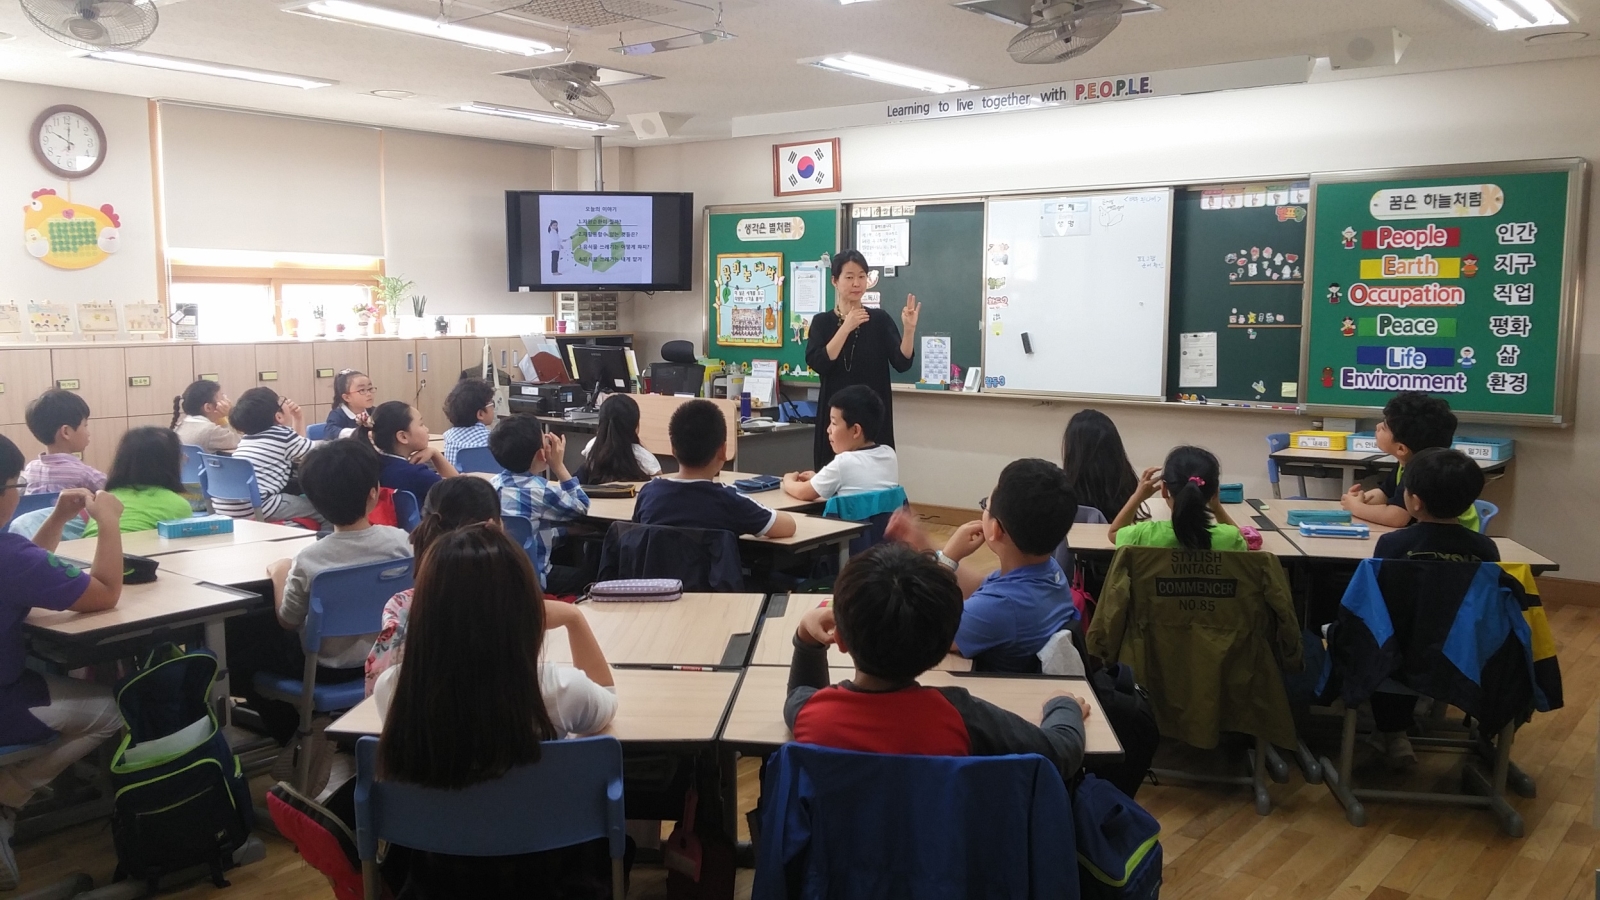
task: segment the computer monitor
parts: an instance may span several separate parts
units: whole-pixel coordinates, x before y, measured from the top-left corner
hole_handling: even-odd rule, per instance
[[[658,394],[669,395],[685,395],[698,396],[703,385],[705,369],[704,365],[665,362],[650,364],[651,391]]]
[[[613,346],[585,345],[574,345],[568,348],[575,362],[574,380],[584,387],[599,393],[632,393],[631,380],[624,348]]]

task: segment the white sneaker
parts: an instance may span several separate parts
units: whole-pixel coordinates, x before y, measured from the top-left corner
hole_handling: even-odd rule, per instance
[[[14,890],[20,886],[20,871],[11,844],[15,833],[16,811],[8,807],[0,807],[0,891]]]

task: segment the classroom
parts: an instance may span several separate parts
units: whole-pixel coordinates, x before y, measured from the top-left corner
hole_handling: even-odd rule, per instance
[[[781,897],[798,892],[925,895],[936,882],[1012,880],[1005,896],[1600,898],[1599,554],[1587,519],[1600,499],[1600,324],[1584,307],[1600,254],[1592,167],[1600,155],[1600,0],[375,0],[7,0],[0,16],[0,195],[13,199],[13,248],[0,272],[0,703],[0,898],[467,896]],[[1100,833],[1115,799],[1138,821]],[[1226,660],[1202,649],[1204,629],[1228,636]],[[492,759],[468,759],[478,728]]]

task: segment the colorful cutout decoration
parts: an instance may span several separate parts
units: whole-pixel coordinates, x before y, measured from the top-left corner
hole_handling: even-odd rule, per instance
[[[64,269],[84,269],[100,263],[117,250],[119,242],[120,218],[109,203],[97,208],[70,202],[56,195],[54,189],[41,189],[33,193],[29,204],[23,208],[24,245],[29,254],[54,267]]]

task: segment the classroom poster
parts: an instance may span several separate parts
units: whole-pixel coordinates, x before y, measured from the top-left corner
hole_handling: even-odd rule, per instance
[[[1580,182],[1583,164],[1554,163],[1451,168],[1386,178],[1326,179],[1315,184],[1315,214],[1308,287],[1307,400],[1310,405],[1377,408],[1398,390],[1421,390],[1447,399],[1458,412],[1562,419],[1567,310],[1574,302],[1572,234],[1583,196],[1571,191]]]
[[[0,334],[16,334],[21,333],[22,327],[21,316],[16,305],[0,305]]]
[[[717,344],[724,346],[751,346],[774,347],[782,346],[786,322],[783,300],[783,254],[775,252],[718,254],[715,261],[716,278]]]

